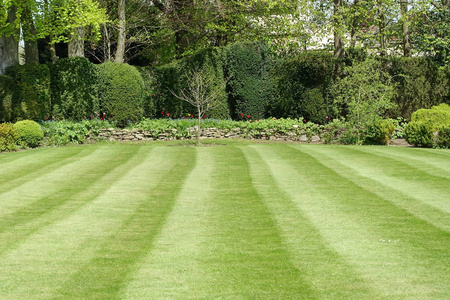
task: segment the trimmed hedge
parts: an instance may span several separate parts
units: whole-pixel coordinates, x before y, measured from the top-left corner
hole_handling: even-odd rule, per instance
[[[94,111],[99,110],[99,106],[95,91],[96,76],[95,67],[87,58],[75,57],[77,58],[67,58],[59,59],[56,63],[51,66],[51,77],[52,99],[53,103],[52,114],[53,118],[61,118],[71,120],[81,120],[92,115]]]
[[[125,127],[131,122],[136,122],[142,119],[143,115],[144,87],[143,80],[138,70],[133,66],[126,64],[121,64],[109,62],[97,66],[97,80],[98,94],[100,106],[100,110],[104,113],[108,119],[117,122],[118,127]]]
[[[22,120],[27,119],[36,121],[41,120],[50,115],[51,110],[50,81],[50,71],[47,65],[37,64],[31,64],[29,65],[22,65],[12,66],[7,68],[5,74],[11,77],[14,84],[12,98],[12,120]]]
[[[228,99],[231,111],[231,117],[234,119],[240,119],[242,115],[246,120],[248,115],[253,119],[260,119],[265,117],[268,103],[273,102],[275,94],[275,85],[271,73],[275,62],[272,54],[266,43],[262,42],[254,42],[252,43],[236,43],[231,45],[226,48],[226,56],[225,75],[228,80],[227,90],[228,94]]]
[[[39,146],[39,145],[43,139],[44,134],[39,124],[34,121],[30,120],[22,120],[14,124],[14,128],[17,133],[17,142],[23,147],[29,147],[33,148]]]
[[[324,51],[318,52],[304,52],[298,56],[281,62],[277,67],[274,73],[278,95],[269,105],[268,114],[275,117],[294,118],[303,118],[312,122],[321,124],[326,121],[326,117],[332,113],[331,108],[331,102],[329,96],[329,90],[333,82],[333,76],[337,62],[331,53]]]

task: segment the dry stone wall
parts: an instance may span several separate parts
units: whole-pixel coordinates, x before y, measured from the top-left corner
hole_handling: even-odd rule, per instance
[[[239,128],[235,128],[231,130],[224,130],[216,128],[201,129],[200,138],[219,139],[230,139],[234,138],[255,139],[281,141],[297,141],[304,142],[321,143],[323,142],[322,138],[318,135],[307,136],[306,134],[300,133],[295,130],[286,133],[274,132],[272,129],[266,132],[250,133],[246,133]],[[128,141],[153,141],[157,140],[162,141],[179,140],[194,139],[196,136],[196,128],[189,128],[187,133],[181,133],[176,129],[171,129],[170,131],[157,133],[150,131],[140,130],[134,129],[130,130],[126,129],[118,129],[110,128],[108,129],[101,129],[99,133],[99,137],[104,140],[125,142]]]

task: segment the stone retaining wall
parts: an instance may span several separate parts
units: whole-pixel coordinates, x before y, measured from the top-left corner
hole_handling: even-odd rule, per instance
[[[241,128],[237,128],[230,130],[223,130],[215,128],[207,128],[201,130],[200,138],[204,139],[207,138],[217,139],[236,138],[256,139],[280,141],[294,141],[320,143],[323,141],[320,136],[316,135],[308,137],[305,133],[300,133],[295,130],[287,133],[283,133],[275,132],[271,130],[267,132],[260,132],[257,134],[250,134],[242,132]],[[171,131],[156,134],[155,132],[134,129],[132,130],[108,128],[110,129],[101,129],[99,133],[100,138],[111,141],[153,141],[158,140],[163,141],[178,140],[195,139],[196,135],[196,128],[189,128],[187,133],[181,134],[175,129],[171,129]]]

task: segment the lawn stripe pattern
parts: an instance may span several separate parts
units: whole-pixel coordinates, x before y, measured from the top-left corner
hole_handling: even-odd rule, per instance
[[[167,147],[168,143],[116,144],[102,143],[91,145],[0,154],[0,299],[387,299],[450,299],[450,236],[449,199],[450,157],[448,151],[389,147],[363,147],[268,143],[259,144],[230,141],[223,147]]]

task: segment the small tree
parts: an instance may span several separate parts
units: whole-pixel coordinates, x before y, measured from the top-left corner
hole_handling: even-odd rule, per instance
[[[221,81],[219,83],[215,80],[215,76],[213,71],[207,68],[201,68],[203,69],[189,71],[185,73],[187,85],[185,88],[181,88],[178,95],[173,90],[169,90],[175,97],[183,101],[185,101],[196,107],[197,111],[198,119],[197,133],[196,140],[197,144],[200,144],[200,136],[201,122],[207,111],[215,108],[220,105],[219,98],[225,89],[226,81]]]

